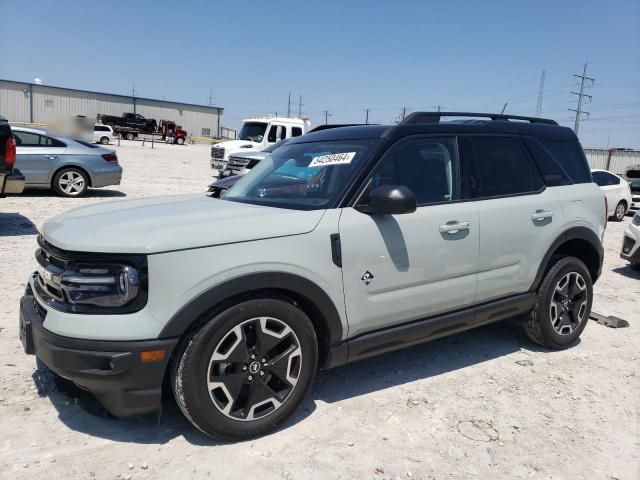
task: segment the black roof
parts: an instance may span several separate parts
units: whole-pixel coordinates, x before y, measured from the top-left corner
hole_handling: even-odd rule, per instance
[[[422,134],[500,134],[523,135],[552,140],[577,140],[575,133],[568,127],[559,126],[554,120],[540,119],[533,117],[519,117],[496,114],[474,114],[450,112],[418,112],[407,117],[404,122],[396,125],[365,125],[342,127],[308,133],[300,137],[295,138],[289,143],[300,143],[316,141],[369,139],[383,138],[393,140],[409,135]],[[441,121],[441,116],[460,117],[464,118],[448,121]],[[466,119],[464,117],[475,117]]]

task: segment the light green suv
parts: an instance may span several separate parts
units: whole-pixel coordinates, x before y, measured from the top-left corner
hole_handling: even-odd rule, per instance
[[[37,270],[30,278],[20,309],[20,334],[26,353],[36,355],[55,372],[92,392],[117,417],[160,410],[163,385],[170,385],[183,414],[204,433],[228,439],[251,438],[273,430],[294,412],[309,390],[318,368],[329,368],[519,315],[526,332],[533,341],[552,349],[571,346],[588,323],[594,283],[601,272],[606,211],[604,195],[592,181],[585,157],[574,133],[550,120],[500,115],[437,112],[411,114],[401,125],[334,128],[297,137],[262,161],[221,199],[195,195],[106,202],[72,210],[45,223],[36,254]]]

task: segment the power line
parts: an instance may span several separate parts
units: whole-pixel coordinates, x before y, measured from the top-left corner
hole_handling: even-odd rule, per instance
[[[582,110],[583,102],[584,97],[587,97],[591,102],[592,96],[584,93],[585,85],[585,81],[590,81],[592,86],[595,80],[592,78],[586,76],[587,67],[587,63],[585,62],[582,75],[575,75],[573,76],[580,79],[580,92],[570,92],[573,94],[578,96],[578,104],[576,109],[569,109],[567,110],[576,112],[574,127],[574,131],[577,136],[579,129],[580,121],[582,118],[583,113],[589,116],[589,112],[585,112]]]

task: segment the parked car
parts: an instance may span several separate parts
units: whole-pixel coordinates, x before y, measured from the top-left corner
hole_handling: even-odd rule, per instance
[[[629,183],[632,195],[632,202],[630,208],[631,211],[636,211],[640,210],[640,165],[629,165],[625,170],[624,178],[629,181]]]
[[[622,249],[621,254],[621,258],[630,262],[631,269],[632,268],[640,271],[640,211],[636,211],[631,223],[625,229]]]
[[[622,221],[629,209],[632,203],[632,197],[630,187],[628,182],[622,178],[608,171],[594,169],[592,172],[593,180],[606,195],[608,206],[608,216],[616,221]]]
[[[262,151],[249,151],[241,152],[230,155],[226,168],[218,174],[219,179],[236,175],[243,175],[247,173],[256,165],[268,155],[276,149],[284,145],[289,139],[285,139],[280,141],[279,141]]]
[[[552,350],[572,346],[589,322],[594,283],[601,273],[606,222],[605,196],[593,182],[585,155],[574,132],[550,120],[499,114],[412,113],[400,125],[348,127],[325,130],[291,140],[239,181],[221,200],[199,195],[149,198],[102,203],[66,212],[44,223],[36,256],[37,271],[29,277],[20,310],[20,335],[26,354],[35,354],[55,372],[89,390],[117,417],[160,410],[163,384],[167,380],[184,415],[205,434],[230,439],[246,439],[270,432],[294,413],[310,389],[318,368],[329,368],[519,315],[529,339]],[[442,116],[463,119],[440,123]]]
[[[25,176],[25,186],[31,188],[53,188],[60,196],[75,197],[84,195],[89,187],[94,188],[120,184],[123,170],[119,164],[116,152],[79,139],[74,139],[52,135],[43,130],[23,127],[14,127],[13,132],[15,137],[17,154],[16,165]]]
[[[24,187],[25,181],[24,177],[18,169],[14,167],[16,159],[16,146],[14,137],[9,123],[4,117],[0,117],[0,197],[3,197],[7,194],[17,194],[22,192]]]
[[[244,177],[241,175],[234,175],[219,179],[210,184],[208,188],[208,192],[212,198],[222,198],[228,191],[235,184]]]
[[[114,141],[113,129],[110,125],[96,124],[95,123],[93,137],[92,139],[93,143],[100,143],[106,145]]]

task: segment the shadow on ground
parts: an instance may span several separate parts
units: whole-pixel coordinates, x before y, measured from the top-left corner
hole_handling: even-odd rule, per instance
[[[640,271],[632,269],[630,265],[627,265],[622,267],[617,267],[612,270],[614,272],[624,276],[628,278],[636,279],[640,279]]]
[[[0,212],[0,237],[7,236],[20,236],[37,235],[38,231],[33,222],[28,218],[19,213],[4,213]]]
[[[122,197],[126,196],[126,193],[120,191],[101,188],[97,189],[89,188],[82,198],[95,198]],[[31,189],[25,189],[21,194],[15,195],[7,195],[7,197],[28,197],[32,198],[47,197],[58,197],[54,190],[48,189],[41,189],[33,188]]]
[[[538,347],[527,340],[516,321],[506,321],[381,356],[351,364],[329,371],[320,372],[310,394],[298,410],[279,430],[290,428],[314,413],[318,401],[332,403],[409,383],[417,380],[429,378],[511,354],[523,348],[530,351],[542,351]],[[186,420],[169,393],[161,417],[149,416],[120,419],[110,417],[98,403],[93,396],[79,389],[69,382],[56,377],[40,362],[32,377],[40,395],[47,397],[58,411],[59,419],[70,429],[90,435],[115,441],[148,444],[163,444],[175,437],[183,436],[189,443],[206,446],[218,445],[223,442],[206,437]]]

